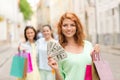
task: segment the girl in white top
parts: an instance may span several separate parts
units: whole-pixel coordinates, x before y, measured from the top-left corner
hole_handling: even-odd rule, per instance
[[[50,25],[45,25],[41,27],[43,28],[42,29],[43,37],[45,38],[42,38],[37,41],[39,44],[39,55],[38,53],[39,57],[39,66],[40,72],[41,80],[55,80],[54,75],[53,73],[52,75],[52,70],[48,64],[47,55],[47,42],[53,40],[54,40],[53,37],[53,35],[52,30]]]

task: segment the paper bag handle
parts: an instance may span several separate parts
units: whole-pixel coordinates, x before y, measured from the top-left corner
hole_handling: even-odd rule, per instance
[[[94,50],[92,53],[92,60],[95,61],[100,61],[100,54]]]

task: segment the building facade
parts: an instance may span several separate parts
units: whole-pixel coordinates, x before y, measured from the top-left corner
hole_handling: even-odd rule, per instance
[[[0,43],[11,43],[15,41],[18,41],[20,38],[19,34],[21,33],[19,32],[23,22],[21,21],[23,21],[23,17],[21,13],[19,11],[19,0],[0,0],[0,15],[2,18],[2,20],[0,22],[0,32],[1,36],[0,39]]]
[[[49,3],[49,11],[48,9],[46,13],[50,13],[49,18],[44,18],[51,20],[49,21],[52,26],[56,31],[56,26],[59,19],[62,14],[68,11],[71,11],[77,14],[81,21],[86,31],[87,36],[87,40],[88,38],[94,44],[98,43],[101,44],[105,45],[114,46],[120,45],[120,0],[63,0],[65,1],[59,0],[49,0],[51,1],[46,0],[44,1],[49,1],[46,3]],[[39,13],[43,13],[45,12],[40,11]],[[42,19],[41,17],[42,21],[44,21],[43,19]],[[43,15],[38,15],[41,16]],[[41,22],[43,23],[45,22]]]

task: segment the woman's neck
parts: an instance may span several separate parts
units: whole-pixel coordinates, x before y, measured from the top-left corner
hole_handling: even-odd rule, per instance
[[[30,43],[34,43],[34,40],[29,40]]]
[[[47,41],[54,39],[51,37],[49,38],[45,38],[46,42]]]
[[[67,39],[68,44],[67,42],[68,47],[70,45],[76,45],[77,44],[74,39],[75,38],[71,38]]]

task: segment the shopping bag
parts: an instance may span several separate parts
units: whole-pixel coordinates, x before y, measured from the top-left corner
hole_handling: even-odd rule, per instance
[[[33,71],[32,63],[31,58],[31,56],[29,52],[28,55],[28,60],[27,71],[28,73]]]
[[[93,68],[97,70],[96,71],[98,75],[100,80],[114,80],[113,77],[113,75],[110,67],[108,62],[105,60],[102,59],[104,58],[101,58],[99,53],[96,53],[95,50],[92,54],[93,64],[95,68]],[[94,80],[96,80],[95,78]]]
[[[84,80],[100,80],[97,72],[94,64],[93,65],[93,61],[91,65],[87,65],[86,68]]]
[[[92,63],[92,80],[100,80],[99,76],[98,75],[96,68],[93,62]]]
[[[33,71],[32,63],[31,58],[31,57],[30,53],[25,52],[23,51],[21,55],[22,55],[22,56],[27,58],[27,72],[29,73]]]
[[[87,65],[86,68],[84,80],[92,80],[92,66],[91,65]]]
[[[20,78],[24,77],[24,69],[26,61],[26,59],[25,58],[21,56],[15,55],[14,57],[13,55],[12,65],[11,66],[10,75]]]
[[[26,57],[25,60],[24,67],[23,78],[26,78],[27,74],[27,67],[28,61]]]

